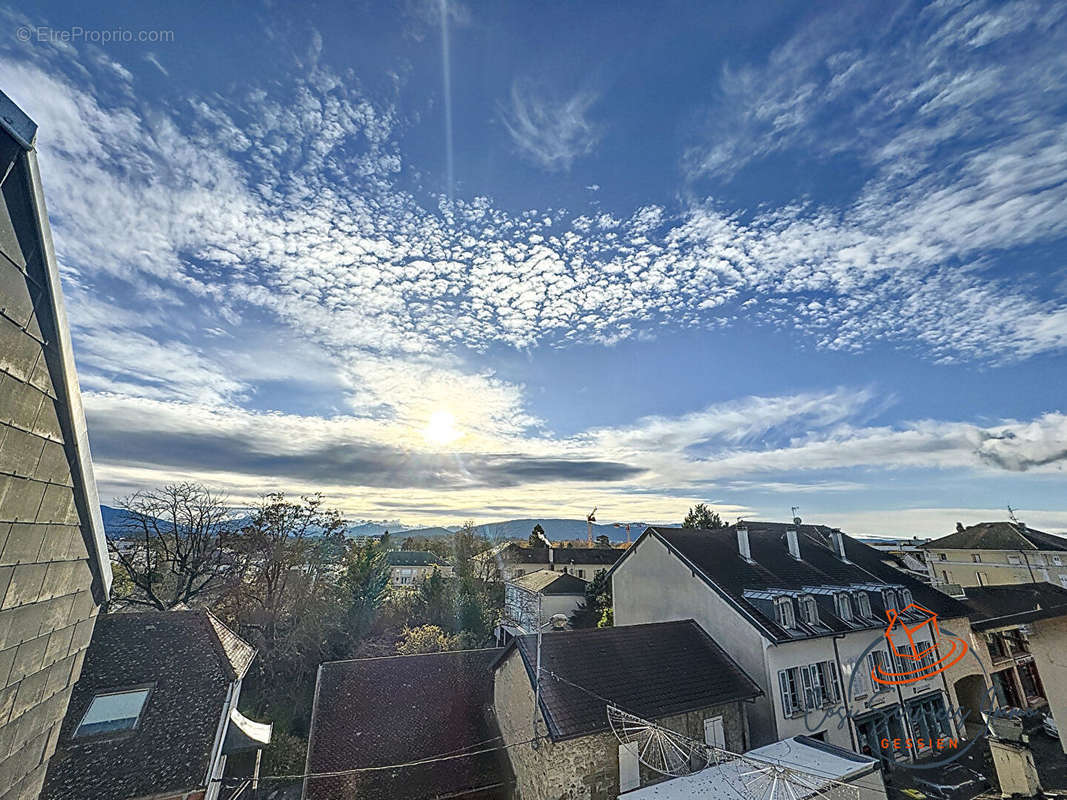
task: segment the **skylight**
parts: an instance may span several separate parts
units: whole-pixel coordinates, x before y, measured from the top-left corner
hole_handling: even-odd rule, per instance
[[[74,738],[131,730],[135,728],[150,691],[149,689],[137,689],[137,690],[99,694],[94,697],[86,713],[74,734]]]

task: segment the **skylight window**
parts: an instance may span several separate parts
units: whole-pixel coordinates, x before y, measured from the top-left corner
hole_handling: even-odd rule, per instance
[[[129,691],[108,693],[95,695],[88,710],[74,733],[74,738],[131,730],[135,728],[149,694],[149,688]]]

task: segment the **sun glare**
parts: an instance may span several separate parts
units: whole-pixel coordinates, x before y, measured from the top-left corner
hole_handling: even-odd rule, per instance
[[[428,441],[439,445],[447,444],[462,436],[456,428],[453,414],[446,410],[437,410],[431,414],[428,425],[424,430],[424,436]]]

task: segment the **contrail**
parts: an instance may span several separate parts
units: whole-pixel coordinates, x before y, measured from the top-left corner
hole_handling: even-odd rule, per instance
[[[450,68],[450,49],[448,27],[448,0],[439,0],[441,27],[443,82],[445,118],[446,171],[447,189],[447,196],[450,207],[453,201],[454,172],[453,151],[452,106]]]

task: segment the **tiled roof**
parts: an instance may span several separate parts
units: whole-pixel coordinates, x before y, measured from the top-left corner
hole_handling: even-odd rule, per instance
[[[961,601],[968,609],[972,625],[977,630],[982,630],[1067,615],[1067,590],[1048,582],[999,585],[966,588],[966,598]]]
[[[450,566],[449,562],[432,552],[426,551],[388,551],[386,554],[387,563],[391,566]]]
[[[547,595],[566,595],[571,594],[584,595],[588,582],[568,573],[543,569],[526,574],[515,579],[510,582],[531,590]]]
[[[550,735],[557,740],[592,734],[608,729],[605,700],[610,700],[622,710],[650,720],[758,696],[762,692],[743,670],[692,620],[598,629],[547,633],[542,636],[541,655],[542,670],[541,693],[542,709]],[[532,684],[536,657],[536,635],[518,637],[511,646],[519,651]]]
[[[203,788],[227,693],[234,678],[235,665],[225,653],[234,653],[245,669],[254,651],[238,639],[223,646],[219,638],[221,625],[206,612],[193,610],[102,615],[98,618],[80,678],[75,685],[62,727],[58,748],[51,761],[41,800],[115,800]],[[72,740],[72,736],[96,693],[152,686],[136,730],[110,736]]]
[[[753,564],[742,558],[738,551],[736,526],[711,530],[656,527],[647,528],[641,537],[654,536],[720,592],[772,640],[781,641],[860,629],[885,627],[885,617],[880,592],[868,592],[874,618],[864,622],[846,623],[835,614],[831,595],[815,595],[821,621],[826,629],[812,633],[788,632],[775,622],[772,602],[753,599],[751,591],[780,590],[800,594],[810,587],[826,587],[870,585],[902,586],[910,591],[915,602],[947,618],[964,616],[967,610],[955,600],[911,576],[884,563],[885,554],[845,535],[845,551],[850,564],[840,560],[831,547],[830,528],[817,525],[746,521]],[[798,529],[801,560],[794,559],[788,552],[786,530]],[[637,553],[641,543],[639,539],[629,552]],[[625,559],[615,567],[624,569]]]
[[[434,756],[499,746],[499,732],[491,718],[492,686],[490,666],[502,651],[490,649],[329,662],[320,667],[312,716],[307,771],[314,773],[405,763]],[[306,780],[306,800],[345,800],[357,796],[363,800],[418,800],[463,794],[472,798],[504,798],[513,780],[504,751],[496,751],[424,765]],[[480,794],[467,792],[487,786]]]
[[[611,566],[625,553],[624,549],[603,547],[586,548],[554,547],[552,549],[553,560],[556,565],[565,565],[574,564]],[[497,560],[504,563],[549,564],[549,548],[543,547],[536,548],[524,547],[512,543],[497,553]]]
[[[923,545],[925,549],[1010,550],[1040,550],[1067,551],[1067,539],[1019,524],[1005,521],[978,523]]]

